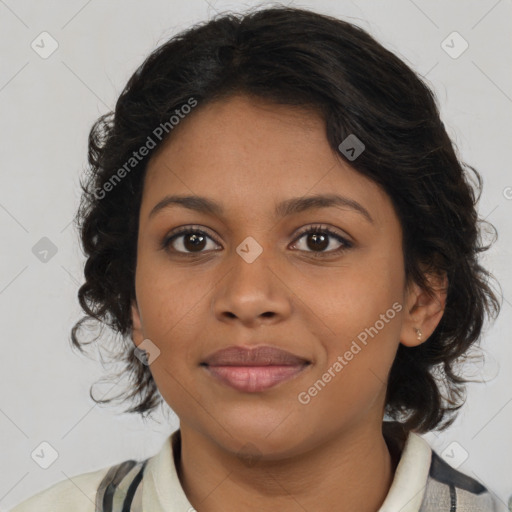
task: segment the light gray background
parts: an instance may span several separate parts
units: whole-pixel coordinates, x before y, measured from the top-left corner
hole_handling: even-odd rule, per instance
[[[142,458],[155,454],[171,431],[178,427],[175,415],[170,423],[163,414],[146,424],[135,416],[121,415],[119,409],[95,406],[88,394],[90,385],[103,375],[101,365],[70,350],[69,331],[81,314],[75,294],[82,281],[83,259],[71,221],[79,200],[78,177],[86,162],[87,134],[94,119],[112,107],[130,75],[150,51],[178,31],[226,10],[241,10],[255,3],[194,0],[110,1],[88,0],[58,1],[0,0],[0,80],[1,158],[0,219],[2,242],[0,269],[0,301],[2,340],[0,403],[0,511],[7,510],[25,498],[61,480],[130,458]],[[381,43],[404,59],[414,69],[427,78],[439,98],[443,120],[463,160],[479,169],[484,179],[484,190],[478,211],[499,230],[499,240],[483,260],[501,284],[505,299],[499,320],[487,331],[482,344],[487,356],[485,368],[472,374],[487,377],[488,384],[469,385],[468,401],[454,426],[444,432],[425,436],[434,448],[455,465],[468,455],[459,469],[482,481],[504,503],[512,492],[512,384],[511,303],[507,301],[512,283],[509,262],[512,243],[512,176],[510,170],[511,115],[512,111],[511,35],[512,5],[511,0],[451,1],[442,0],[326,1],[288,2],[299,7],[307,7],[351,21],[370,31]],[[46,440],[60,455],[46,471],[32,461],[31,452]],[[455,60],[446,53],[440,44],[455,30],[469,43],[469,48]],[[31,44],[45,30],[58,42],[58,49],[45,60],[31,48]],[[32,252],[33,246],[45,236],[57,247],[57,253],[44,264]]]

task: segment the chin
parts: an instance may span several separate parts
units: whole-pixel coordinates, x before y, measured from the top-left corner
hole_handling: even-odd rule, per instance
[[[302,420],[302,423],[293,419],[294,415],[285,410],[281,410],[279,415],[267,411],[267,415],[259,415],[254,413],[241,415],[237,413],[222,415],[223,421],[221,425],[212,436],[222,448],[234,454],[240,454],[249,458],[269,460],[276,460],[296,455],[301,446],[306,446],[311,435]]]

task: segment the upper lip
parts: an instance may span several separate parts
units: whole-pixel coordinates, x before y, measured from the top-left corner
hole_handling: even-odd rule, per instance
[[[242,346],[231,346],[217,351],[209,355],[201,364],[211,366],[255,366],[288,365],[301,365],[309,362],[308,360],[281,349],[265,345],[267,346],[259,346],[251,348]]]

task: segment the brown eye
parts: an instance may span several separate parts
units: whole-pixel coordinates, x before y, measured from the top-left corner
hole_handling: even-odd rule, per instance
[[[162,243],[162,248],[178,253],[186,254],[199,253],[197,254],[203,253],[208,244],[208,240],[211,240],[215,242],[215,240],[204,232],[200,230],[185,229],[166,237]]]
[[[353,244],[338,234],[327,228],[317,226],[313,226],[302,232],[296,240],[304,239],[306,249],[300,249],[306,252],[311,252],[316,256],[320,256],[324,253],[327,255],[341,252],[353,247]],[[334,239],[340,245],[336,248],[329,250],[325,250],[332,245],[331,240]],[[297,246],[297,242],[293,245]]]
[[[324,234],[316,233],[308,233],[307,244],[308,248],[315,250],[323,251],[328,247],[329,243],[329,237]]]

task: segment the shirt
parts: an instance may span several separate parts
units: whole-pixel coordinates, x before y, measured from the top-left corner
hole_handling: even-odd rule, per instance
[[[176,468],[181,452],[181,438],[179,428],[167,438],[159,452],[153,456],[139,461],[129,460],[95,471],[78,475],[69,480],[62,481],[20,503],[10,512],[195,512],[180,483]],[[481,483],[448,465],[428,444],[421,436],[412,432],[401,436],[398,423],[384,422],[383,432],[391,453],[398,461],[392,483],[387,495],[378,512],[496,512],[495,503],[489,492]]]

